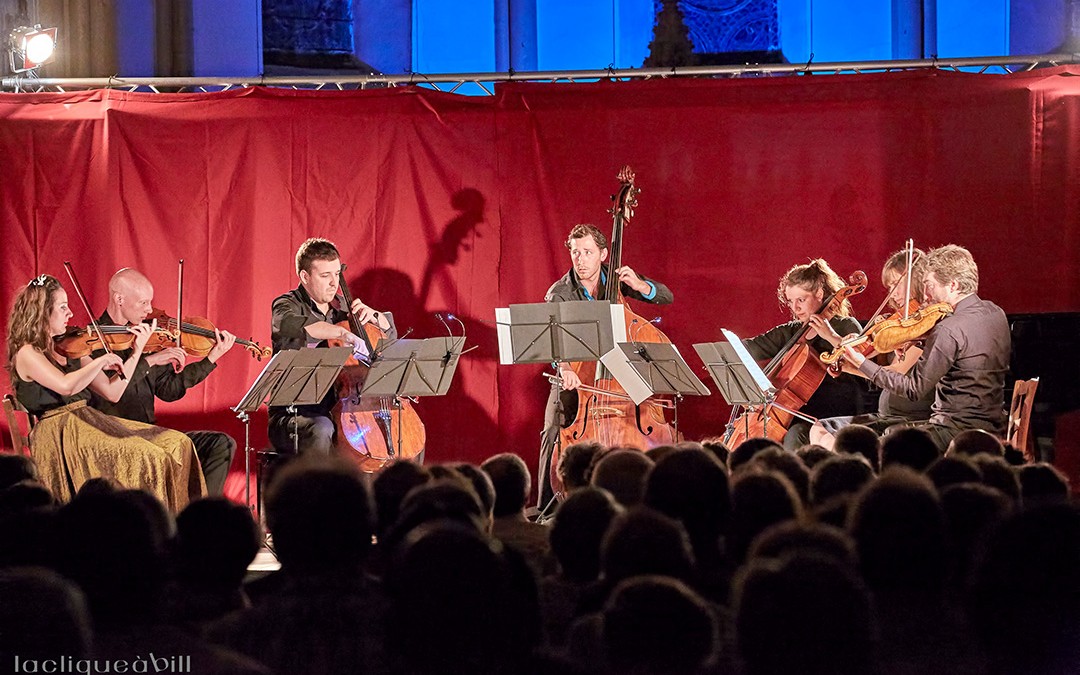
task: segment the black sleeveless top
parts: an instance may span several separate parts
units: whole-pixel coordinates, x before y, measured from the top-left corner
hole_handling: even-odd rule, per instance
[[[13,379],[14,390],[17,399],[27,410],[29,414],[38,417],[50,410],[81,400],[89,400],[90,396],[89,387],[73,395],[65,397],[35,381],[24,381],[15,373]],[[69,361],[63,366],[59,365],[48,356],[50,362],[63,372],[68,373],[73,372],[81,367],[77,362],[73,363]]]

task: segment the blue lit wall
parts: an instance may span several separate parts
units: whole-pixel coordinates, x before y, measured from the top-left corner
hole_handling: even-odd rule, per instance
[[[959,57],[1009,53],[1009,0],[936,0],[937,10],[937,56],[942,57]]]
[[[445,73],[490,72],[495,71],[495,38],[494,25],[495,9],[493,0],[413,0],[413,71],[420,73]]]
[[[1061,47],[1067,36],[1069,0],[692,0],[681,5],[698,52],[780,50],[790,62],[817,61],[860,61],[911,58],[1045,53]],[[647,53],[659,0],[392,0],[396,4],[412,2],[411,35],[402,35],[403,30],[387,30],[386,41],[411,40],[412,70],[420,73],[497,71],[509,69],[569,70],[640,67]],[[510,57],[505,43],[514,39],[507,35],[507,11],[511,28],[519,31]],[[385,72],[401,72],[401,66],[371,63]],[[367,4],[389,0],[352,0],[357,13]],[[522,33],[522,15],[527,15],[528,31]],[[923,23],[924,9],[931,18],[928,29]]]
[[[609,0],[540,0],[537,4],[537,62],[540,70],[596,69],[606,67],[615,61],[614,47],[615,27],[613,3]]]

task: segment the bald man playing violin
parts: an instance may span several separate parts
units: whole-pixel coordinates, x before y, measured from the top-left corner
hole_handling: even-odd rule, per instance
[[[141,356],[131,381],[120,400],[114,403],[96,395],[92,396],[90,405],[110,415],[156,425],[155,399],[172,402],[181,399],[190,388],[200,383],[215,369],[218,359],[231,349],[236,338],[226,331],[216,331],[217,342],[206,357],[188,364],[186,351],[176,346]],[[115,273],[109,282],[109,300],[107,310],[98,319],[99,325],[139,325],[151,314],[154,287],[146,276],[134,269],[124,268]],[[237,443],[229,435],[215,431],[185,431],[192,440],[207,483],[208,494],[221,495]],[[130,352],[117,352],[123,359]]]

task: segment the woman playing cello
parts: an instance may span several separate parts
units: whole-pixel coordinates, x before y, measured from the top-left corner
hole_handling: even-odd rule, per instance
[[[29,437],[42,482],[60,502],[68,502],[87,479],[105,477],[124,487],[148,491],[175,512],[207,491],[191,440],[180,432],[109,416],[86,405],[92,391],[114,402],[120,398],[130,381],[153,327],[142,323],[129,329],[134,335],[133,353],[125,362],[110,352],[96,358],[67,359],[57,352],[53,338],[65,333],[71,314],[66,293],[56,278],[44,274],[31,281],[15,298],[8,325],[8,372],[17,398],[30,414],[40,418]],[[120,369],[122,375],[110,380],[106,371]]]
[[[827,299],[846,285],[823,259],[815,259],[808,263],[794,266],[781,277],[777,291],[778,302],[792,314],[792,320],[744,342],[751,356],[759,361],[775,358],[781,351],[801,331],[806,330],[804,338],[814,355],[833,348],[832,338],[839,344],[839,336],[860,332],[861,326],[851,315],[850,303],[846,299],[838,305],[836,312],[827,322],[816,314]],[[855,413],[859,394],[859,384],[850,374],[834,378],[826,377],[801,410],[803,414],[814,417],[830,417]],[[797,420],[788,429],[783,438],[783,447],[793,450],[808,442],[810,424]]]

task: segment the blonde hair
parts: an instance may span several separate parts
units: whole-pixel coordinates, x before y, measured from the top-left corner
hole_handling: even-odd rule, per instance
[[[907,272],[908,256],[908,249],[904,248],[893,253],[882,267],[882,276],[883,284],[886,273],[893,272],[900,278]],[[913,259],[911,278],[911,288],[921,292],[922,282],[925,276],[926,254],[919,248],[912,249]]]
[[[961,246],[949,244],[932,250],[926,255],[926,274],[933,273],[942,284],[948,284],[954,281],[957,282],[958,291],[965,294],[978,292],[979,279],[978,268],[970,252]]]
[[[788,287],[797,286],[812,293],[822,290],[823,300],[828,298],[846,285],[840,276],[833,271],[824,259],[813,259],[809,263],[792,266],[781,278],[777,290],[777,296],[781,306],[787,309],[787,300],[785,292]],[[851,315],[851,304],[846,298],[842,303],[835,315],[846,317]]]
[[[48,316],[54,309],[56,292],[62,288],[57,278],[47,275],[41,275],[33,280],[18,293],[13,303],[8,322],[7,369],[13,385],[17,376],[15,372],[15,356],[21,347],[28,344],[43,353],[48,351],[52,338],[48,329]]]

